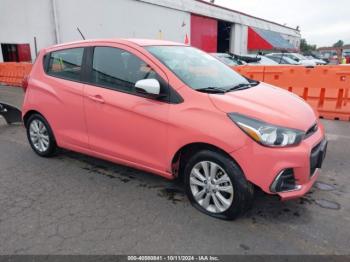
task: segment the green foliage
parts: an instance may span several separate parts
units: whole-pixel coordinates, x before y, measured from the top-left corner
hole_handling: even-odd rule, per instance
[[[303,53],[311,53],[311,52],[316,50],[317,48],[317,46],[315,45],[309,45],[306,40],[307,39],[301,39],[300,44],[300,51]]]
[[[342,40],[338,40],[334,45],[333,43],[333,47],[340,47],[344,46],[344,41]]]

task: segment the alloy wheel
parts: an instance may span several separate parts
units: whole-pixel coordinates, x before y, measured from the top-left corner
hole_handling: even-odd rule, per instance
[[[42,153],[48,150],[50,144],[50,140],[47,128],[43,122],[37,119],[35,119],[30,123],[29,130],[29,135],[32,143],[35,148],[38,152]]]
[[[223,168],[219,165],[211,161],[201,161],[194,166],[191,171],[190,176],[190,186],[192,194],[195,200],[201,207],[210,212],[215,213],[220,213],[226,211],[232,204],[234,196],[234,191],[232,183],[230,178]]]

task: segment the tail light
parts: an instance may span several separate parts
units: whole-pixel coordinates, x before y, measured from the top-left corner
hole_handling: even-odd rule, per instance
[[[22,87],[24,91],[25,92],[26,92],[29,82],[29,75],[28,75],[26,76],[25,76],[22,82]]]

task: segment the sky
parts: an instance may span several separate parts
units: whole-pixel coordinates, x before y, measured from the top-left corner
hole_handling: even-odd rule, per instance
[[[216,4],[224,6],[252,15],[269,20],[295,28],[299,26],[301,31],[302,37],[306,39],[309,44],[315,44],[319,47],[324,46],[330,46],[339,40],[343,40],[346,44],[350,44],[350,0],[276,0],[215,0]]]

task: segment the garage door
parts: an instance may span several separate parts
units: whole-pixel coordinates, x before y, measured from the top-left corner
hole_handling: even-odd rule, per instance
[[[217,52],[217,43],[218,25],[218,21],[214,19],[197,15],[191,14],[191,45],[195,47],[199,48],[207,52]]]

